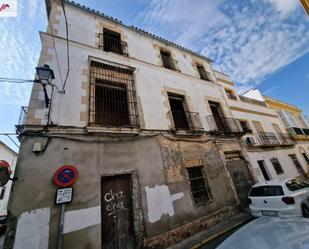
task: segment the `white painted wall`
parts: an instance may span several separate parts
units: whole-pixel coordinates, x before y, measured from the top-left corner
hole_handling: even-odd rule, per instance
[[[243,94],[242,95],[246,97],[254,99],[260,101],[265,101],[261,93],[258,89],[252,89]]]
[[[83,70],[89,68],[89,56],[111,61],[136,68],[135,74],[137,95],[140,106],[139,113],[143,112],[143,117],[142,124],[146,125],[141,128],[149,129],[168,130],[170,123],[167,113],[170,109],[164,105],[165,100],[162,94],[163,88],[166,87],[172,88],[186,92],[190,99],[189,104],[192,108],[188,111],[199,112],[205,130],[209,129],[206,118],[210,114],[208,110],[208,105],[205,101],[206,97],[216,98],[223,106],[227,113],[226,100],[221,86],[215,83],[199,79],[197,69],[192,65],[193,55],[189,53],[172,46],[168,46],[157,40],[141,34],[135,31],[112,22],[88,13],[70,5],[66,5],[66,9],[69,25],[69,38],[75,42],[70,42],[70,73],[66,85],[65,94],[55,93],[52,108],[52,120],[55,125],[68,126],[83,127],[87,126],[87,122],[80,121],[80,112],[88,111],[88,105],[81,104],[81,96],[87,96],[87,90],[82,89],[82,82],[87,80],[87,76],[82,75]],[[122,30],[128,44],[129,53],[129,57],[124,56],[109,52],[104,51],[95,47],[96,38],[96,24],[103,22]],[[55,42],[60,66],[60,72],[58,69],[54,47],[47,52],[53,56],[52,62],[47,62],[54,71],[55,75],[54,83],[61,89],[60,73],[64,79],[67,71],[66,44],[64,38],[55,38]],[[161,67],[161,62],[156,53],[154,45],[158,45],[170,49],[178,63],[181,73]],[[65,37],[65,32],[64,19],[62,14],[59,24],[55,24],[54,27],[58,32],[58,36]],[[35,117],[40,118],[43,125],[47,122],[44,116],[46,116],[48,109],[35,111]],[[41,33],[42,44],[49,42],[53,42],[52,37],[46,33]],[[205,59],[203,62],[206,69],[212,74],[210,62]],[[43,93],[39,99],[44,100]]]
[[[14,151],[10,149],[0,141],[0,160],[4,160],[8,162],[12,171],[12,177],[13,177],[15,169],[17,157],[17,155]],[[3,199],[0,199],[0,216],[8,215],[7,214],[7,207],[10,194],[11,191],[12,181],[10,181],[4,186],[5,190],[4,197]],[[2,187],[0,187],[0,192],[2,191]]]

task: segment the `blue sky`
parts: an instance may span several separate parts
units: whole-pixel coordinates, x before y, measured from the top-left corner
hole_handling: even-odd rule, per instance
[[[213,59],[214,67],[230,75],[235,82],[240,93],[250,88],[257,87],[265,94],[295,104],[309,114],[309,20],[301,6],[298,0],[180,0],[137,0],[133,1],[121,0],[76,0],[78,2],[121,20],[126,24],[139,27],[194,50]],[[40,41],[38,31],[45,31],[47,24],[44,1],[30,0],[18,0],[18,14],[16,18],[6,18],[0,17],[0,77],[24,78],[32,80],[40,51]],[[0,114],[3,120],[0,124],[0,132],[15,132],[14,126],[17,122],[21,105],[27,105],[32,84],[9,84],[1,83],[0,98]],[[13,149],[17,148],[6,138],[0,135],[0,139],[8,143]]]

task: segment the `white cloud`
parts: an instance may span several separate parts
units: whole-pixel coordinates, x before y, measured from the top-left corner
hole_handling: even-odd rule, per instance
[[[37,4],[32,0],[22,4],[19,1],[17,18],[2,18],[0,24],[0,57],[2,62],[0,65],[0,77],[12,78],[33,79],[34,75],[35,67],[37,64],[40,48],[38,29],[42,23],[42,18],[44,17],[42,9],[44,10],[44,3]],[[29,97],[31,89],[31,84],[19,84],[5,83],[1,82],[0,103],[18,106],[28,104]],[[30,11],[25,11],[28,9],[33,9]]]
[[[281,17],[285,17],[289,14],[290,14],[295,11],[299,4],[299,0],[263,0],[266,2],[271,4],[275,10],[279,12],[281,16]]]
[[[152,0],[148,8],[136,19],[141,22],[144,16],[144,28],[177,42],[192,49],[199,51],[204,55],[214,60],[214,65],[232,76],[233,80],[240,83],[239,89],[243,91],[258,84],[269,75],[274,73],[309,52],[309,23],[305,16],[298,12],[297,5],[299,0],[276,0],[226,1],[213,1],[185,0],[181,1],[173,0]]]

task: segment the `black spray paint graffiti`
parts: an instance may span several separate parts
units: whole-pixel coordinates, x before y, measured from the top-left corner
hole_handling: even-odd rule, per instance
[[[118,191],[120,192],[115,193],[111,190],[104,195],[104,199],[106,203],[106,205],[105,207],[108,213],[108,216],[113,215],[119,212],[120,211],[127,211],[127,209],[124,204],[125,204],[124,200],[124,196],[125,196],[123,191]]]

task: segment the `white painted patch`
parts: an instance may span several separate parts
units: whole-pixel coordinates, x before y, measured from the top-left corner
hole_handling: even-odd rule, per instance
[[[22,213],[18,220],[15,240],[14,249],[48,249],[49,233],[50,209],[51,208],[43,208],[41,209],[37,209],[30,212],[26,212]]]
[[[167,185],[163,185],[161,186],[156,186],[153,188],[145,187],[147,199],[148,211],[148,218],[149,222],[153,223],[161,219],[162,214],[168,214],[169,216],[173,216],[174,214],[174,210],[173,201],[177,200],[185,196],[184,195],[183,193],[178,193],[171,195]]]
[[[90,226],[96,225],[101,223],[101,206],[97,206],[95,207],[65,212],[64,227],[64,233],[68,233],[80,230],[86,228]]]

